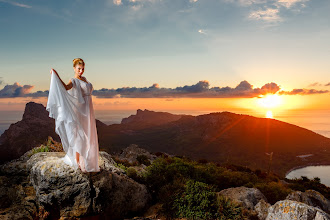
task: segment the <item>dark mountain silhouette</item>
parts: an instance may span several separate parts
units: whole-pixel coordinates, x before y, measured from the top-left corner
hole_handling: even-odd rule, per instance
[[[271,164],[271,170],[281,176],[294,167],[312,164],[328,164],[330,160],[330,139],[304,128],[273,119],[259,118],[247,115],[224,112],[218,112],[196,116],[171,114],[166,112],[158,112],[138,109],[136,114],[123,119],[121,124],[106,125],[96,119],[100,149],[112,153],[117,153],[131,144],[136,144],[152,152],[164,152],[175,155],[187,156],[193,159],[204,159],[220,163],[232,163],[256,169],[268,170],[270,163],[269,153],[273,152]],[[37,144],[47,140],[48,135],[54,137],[55,141],[60,139],[54,132],[54,120],[48,117],[48,113],[42,105],[31,102],[26,105],[23,120],[12,125],[0,138],[1,142],[0,149],[2,161],[18,157],[32,148]],[[305,158],[296,157],[304,154],[314,154]]]
[[[184,155],[196,159],[204,159],[221,163],[227,162],[250,167],[250,168],[268,170],[270,162],[270,153],[273,152],[271,164],[271,169],[278,174],[283,175],[291,168],[302,165],[319,163],[326,164],[330,163],[330,139],[304,128],[294,125],[273,119],[263,118],[259,118],[247,115],[238,114],[227,112],[219,112],[196,116],[186,115],[177,120],[150,127],[143,127],[143,121],[140,122],[140,129],[130,125],[130,123],[114,125],[110,125],[106,128],[98,130],[100,146],[108,151],[114,151],[119,150],[132,143],[137,144],[152,152],[160,151],[177,155]],[[303,159],[297,156],[307,154],[312,154],[314,155]],[[129,116],[133,118],[136,116]]]

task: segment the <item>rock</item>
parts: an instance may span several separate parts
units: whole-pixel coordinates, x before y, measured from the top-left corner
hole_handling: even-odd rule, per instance
[[[254,210],[255,205],[261,200],[267,201],[266,197],[261,193],[259,189],[255,188],[249,188],[243,186],[239,187],[225,189],[217,193],[218,195],[220,194],[230,198],[231,199],[246,208],[252,210]]]
[[[135,124],[141,126],[146,127],[154,125],[159,125],[168,123],[174,121],[178,120],[183,116],[181,115],[177,115],[165,112],[158,112],[152,111],[145,109],[144,111],[140,109],[138,109],[136,115],[132,115],[126,118],[122,118],[121,124]]]
[[[35,192],[33,188],[29,183],[27,178],[22,177],[18,178],[16,177],[12,177],[0,176],[0,219],[32,219],[30,220],[36,219],[37,215],[37,208],[36,201]]]
[[[32,156],[27,162],[27,167],[31,167],[30,179],[36,192],[37,204],[44,209],[44,213],[56,218],[76,218],[90,215],[111,216],[111,219],[121,219],[125,216],[134,213],[138,213],[145,209],[151,198],[146,186],[138,183],[126,176],[122,170],[116,167],[110,155],[105,152],[100,152],[100,157],[99,161],[101,172],[89,173],[82,173],[79,169],[75,170],[71,167],[67,165],[60,159],[66,153],[50,153],[38,153]]]
[[[152,154],[148,151],[142,148],[138,147],[138,145],[134,144],[130,144],[127,148],[123,149],[122,152],[118,155],[118,159],[122,160],[126,160],[131,163],[138,163],[137,157],[140,155],[142,155],[146,156],[148,160],[152,163],[157,157],[156,155]]]
[[[306,204],[312,206],[317,207],[330,214],[330,201],[327,199],[320,193],[314,190],[306,190],[305,192],[297,191],[295,191],[289,194],[286,198],[287,199],[305,203]]]
[[[312,206],[310,206],[304,203],[290,200],[284,200],[276,202],[273,206],[271,206],[268,210],[268,214],[266,220],[273,220],[277,219],[284,220],[290,220],[294,219],[305,220],[328,220],[330,219],[330,215],[329,215],[320,209]]]
[[[255,205],[254,209],[257,213],[259,220],[265,220],[268,214],[268,210],[271,205],[264,200],[262,199]]]
[[[59,136],[55,132],[55,124],[54,119],[48,117],[48,113],[43,105],[38,103],[30,102],[26,104],[23,116],[21,121],[11,124],[9,128],[1,135],[0,140],[0,164],[7,161],[18,158],[26,152],[36,146],[46,141],[48,136],[52,136],[55,140],[59,141],[60,140]]]

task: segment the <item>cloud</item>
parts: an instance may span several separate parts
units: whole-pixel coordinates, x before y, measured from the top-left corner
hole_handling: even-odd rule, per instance
[[[5,82],[1,79],[4,77],[0,77],[0,85],[1,85]]]
[[[34,93],[30,93],[30,92],[34,87],[35,86],[27,85],[23,85],[23,86],[16,82],[15,83],[11,85],[7,85],[2,89],[0,91],[0,98],[20,97],[47,97],[48,95],[48,90],[44,91],[38,91]]]
[[[287,8],[290,8],[298,3],[301,3],[300,7],[301,5],[301,7],[305,7],[304,1],[305,2],[310,1],[308,0],[277,0],[277,4]]]
[[[310,0],[222,0],[228,3],[233,3],[238,5],[242,7],[247,7],[249,10],[248,19],[253,20],[261,21],[265,23],[269,23],[274,24],[284,21],[284,18],[280,16],[288,13],[282,13],[282,11],[288,12],[289,11],[300,12],[302,8],[306,7],[305,3]]]
[[[118,97],[118,95],[123,98],[170,98],[182,98],[186,97],[193,98],[218,98],[241,97],[255,97],[269,93],[276,93],[281,88],[275,83],[269,83],[260,88],[254,88],[251,84],[246,81],[241,81],[235,88],[227,87],[214,87],[210,88],[210,83],[206,80],[202,80],[197,83],[193,85],[187,85],[174,88],[162,88],[156,83],[149,87],[138,88],[134,87],[124,87],[116,89],[102,89],[93,91],[93,95],[102,98],[111,98]]]
[[[122,3],[122,1],[120,0],[113,0],[113,3],[116,5],[121,5]]]
[[[326,84],[324,85],[326,86],[330,86],[330,82]]]
[[[282,19],[279,15],[279,9],[268,8],[264,10],[259,10],[251,12],[248,17],[253,20],[260,20],[268,22],[275,22],[282,21]]]
[[[323,90],[307,89],[294,89],[291,91],[280,91],[279,94],[282,95],[305,95],[320,94],[326,93],[330,92],[327,90]]]
[[[317,82],[310,84],[309,87],[322,86],[324,86],[320,83]],[[325,86],[327,86],[326,84]],[[330,84],[329,83],[329,85],[330,85]]]
[[[32,8],[32,6],[28,5],[15,2],[14,1],[0,0],[0,2],[4,2],[18,7],[28,8]]]
[[[189,85],[179,86],[175,88],[161,88],[158,83],[155,83],[149,87],[143,87],[139,88],[135,87],[125,87],[114,89],[103,88],[98,90],[93,90],[93,95],[99,98],[167,98],[168,101],[172,101],[173,98],[248,98],[259,97],[262,95],[270,94],[289,95],[308,95],[328,93],[328,90],[302,89],[295,89],[291,91],[283,91],[277,83],[272,82],[266,84],[259,88],[254,88],[252,84],[245,80],[240,82],[237,86],[232,88],[228,86],[222,87],[210,87],[210,82],[206,80],[202,80],[195,84]],[[49,92],[48,90],[31,93],[30,92],[34,86],[28,85],[22,86],[16,82],[12,85],[6,85],[0,92],[0,98],[21,97],[31,97],[35,98],[42,97],[48,97]]]

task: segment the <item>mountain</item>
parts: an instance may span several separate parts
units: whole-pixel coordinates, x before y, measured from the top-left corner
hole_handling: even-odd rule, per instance
[[[220,163],[231,163],[256,169],[266,170],[270,169],[277,174],[284,176],[286,172],[295,167],[313,164],[329,164],[330,158],[330,139],[307,129],[274,119],[262,118],[228,112],[216,112],[197,116],[185,115],[177,115],[164,112],[158,112],[138,109],[136,114],[123,119],[120,124],[107,125],[97,120],[97,129],[100,149],[112,153],[117,153],[131,144],[136,144],[151,152],[163,152],[174,155],[188,156],[193,159],[204,159]],[[58,136],[54,132],[54,121],[48,117],[48,113],[41,104],[28,103],[26,107],[22,121],[13,124],[1,137],[0,150],[2,156],[2,161],[18,157],[33,146],[46,140],[48,135],[57,140]],[[297,157],[308,154],[313,154],[308,157]],[[269,155],[273,152],[272,161]]]
[[[150,151],[155,152],[160,151],[176,155],[184,155],[196,159],[205,159],[216,162],[223,163],[227,162],[249,167],[255,169],[259,169],[268,170],[270,162],[270,153],[273,152],[271,164],[271,169],[280,175],[285,175],[286,172],[294,167],[301,166],[308,164],[329,164],[330,154],[330,139],[304,128],[277,120],[227,112],[218,112],[196,116],[186,115],[175,121],[164,123],[154,126],[140,129],[136,129],[128,123],[116,125],[110,125],[98,131],[100,146],[109,152],[121,149],[129,144],[134,143]],[[301,158],[296,156],[312,154],[312,156]],[[142,120],[140,126],[143,127],[143,122]]]

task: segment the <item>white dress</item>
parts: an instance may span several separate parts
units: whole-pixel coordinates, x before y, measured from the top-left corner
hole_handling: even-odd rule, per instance
[[[100,172],[99,163],[99,149],[95,118],[91,94],[93,90],[92,84],[86,79],[87,83],[76,78],[71,78],[73,86],[71,90],[66,90],[57,75],[52,71],[48,98],[46,110],[49,111],[49,117],[55,118],[55,131],[60,136],[63,148],[66,153],[65,157],[61,158],[65,163],[77,169],[79,168],[76,159],[76,152],[80,153],[79,162],[82,172]]]

